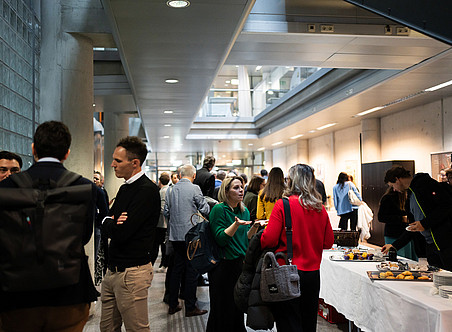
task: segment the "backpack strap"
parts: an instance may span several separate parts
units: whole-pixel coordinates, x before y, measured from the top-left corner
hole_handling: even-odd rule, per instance
[[[289,199],[285,197],[283,199],[284,210],[285,220],[285,226],[287,241],[287,256],[290,263],[292,262],[293,255],[292,238],[292,227],[291,216]]]
[[[30,175],[26,172],[20,172],[10,176],[11,180],[20,188],[32,188],[33,186],[33,181]]]
[[[64,187],[68,186],[81,178],[82,176],[78,174],[65,169],[63,173],[60,177],[56,183],[56,186],[59,187]]]

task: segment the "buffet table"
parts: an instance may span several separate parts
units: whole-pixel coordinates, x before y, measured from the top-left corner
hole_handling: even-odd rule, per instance
[[[376,270],[376,262],[336,261],[332,261],[328,258],[334,254],[330,251],[324,251],[320,270],[321,282],[320,297],[360,328],[365,331],[452,331],[452,299],[445,299],[438,295],[432,296],[430,292],[433,286],[433,282],[408,281],[393,281],[389,280],[371,281],[365,271]]]

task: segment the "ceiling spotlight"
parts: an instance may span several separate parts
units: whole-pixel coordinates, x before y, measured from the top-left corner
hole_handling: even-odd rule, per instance
[[[226,80],[225,82],[226,84],[230,84],[232,82],[230,80]]]
[[[165,139],[167,139],[171,137],[167,135],[166,135],[162,137]]]
[[[248,146],[253,146],[254,144],[253,143],[249,143]]]
[[[92,106],[95,107],[96,105],[94,102]]]
[[[169,84],[174,84],[179,83],[179,80],[177,79],[172,78],[174,79],[166,79],[165,82]]]
[[[258,71],[262,69],[262,67],[263,66],[259,65],[257,67],[256,65],[255,71]]]
[[[190,4],[191,3],[187,0],[170,0],[166,3],[169,7],[176,8],[184,8],[189,6]]]
[[[165,127],[171,127],[173,125],[169,124],[164,124]]]
[[[164,110],[164,112],[162,113],[167,114],[173,114],[173,111],[171,110]]]

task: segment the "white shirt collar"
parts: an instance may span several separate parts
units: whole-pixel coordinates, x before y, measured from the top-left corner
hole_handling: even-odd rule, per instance
[[[143,170],[139,172],[124,182],[127,184],[130,184],[134,182],[138,179],[143,175],[144,175],[144,170]]]
[[[52,157],[45,157],[40,159],[36,162],[56,162],[61,163],[61,161],[56,158]]]

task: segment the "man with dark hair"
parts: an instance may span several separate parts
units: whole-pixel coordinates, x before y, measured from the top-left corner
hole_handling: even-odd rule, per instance
[[[263,177],[266,181],[268,178],[268,171],[265,169],[261,169],[260,171],[261,177]]]
[[[148,289],[153,278],[153,268],[151,262],[151,253],[160,211],[160,197],[158,187],[144,173],[142,166],[146,158],[147,152],[146,145],[137,137],[129,136],[120,140],[113,154],[112,166],[118,178],[122,178],[126,181],[120,188],[110,212],[111,217],[107,217],[103,223],[102,230],[107,237],[111,239],[108,251],[108,269],[103,281],[101,290],[102,310],[100,326],[101,331],[120,331],[123,322],[127,331],[149,331],[148,306]]]
[[[215,158],[212,156],[207,156],[203,162],[203,167],[196,172],[196,177],[193,183],[200,187],[203,194],[205,196],[213,197],[215,185],[215,175],[209,172],[214,168],[215,162]]]
[[[409,171],[400,166],[395,166],[386,172],[384,181],[393,187],[397,191],[403,193],[407,192],[410,211],[413,215],[415,221],[409,225],[408,230],[414,232],[420,232],[425,238],[427,245],[427,259],[430,265],[446,269],[452,271],[452,198],[447,184],[438,182],[425,173],[419,173],[412,177]],[[386,253],[390,247],[401,248],[407,243],[399,243],[403,236],[392,244],[386,244],[381,250]]]
[[[0,154],[0,181],[4,180],[6,178],[12,174],[20,172],[20,171],[22,167],[22,160],[20,156],[14,153],[7,151],[1,151]]]
[[[28,291],[12,292],[0,291],[0,307],[3,329],[8,332],[13,331],[82,331],[89,316],[89,303],[97,300],[97,293],[94,287],[83,247],[90,239],[93,229],[94,204],[90,203],[84,226],[83,239],[80,245],[82,252],[80,275],[77,283],[71,285],[56,288],[49,282],[48,289]],[[53,182],[57,182],[66,171],[62,163],[68,156],[70,152],[71,135],[66,125],[60,122],[50,121],[39,125],[34,136],[32,147],[33,156],[37,162],[26,171],[33,181],[39,182],[41,187],[48,187]],[[88,184],[92,186],[92,194],[94,198],[96,188],[90,180],[81,177],[70,185],[73,186]],[[17,187],[16,183],[9,177],[0,183],[0,188],[13,188]],[[44,217],[43,222],[47,222]]]

